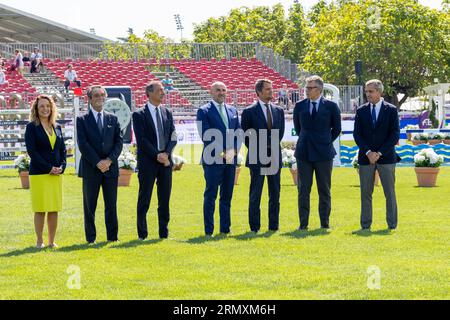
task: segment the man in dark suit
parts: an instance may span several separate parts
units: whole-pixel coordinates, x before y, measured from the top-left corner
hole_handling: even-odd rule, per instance
[[[374,188],[374,181],[375,171],[378,171],[383,188],[386,200],[386,213],[388,228],[393,231],[397,228],[398,218],[395,188],[395,173],[396,163],[401,160],[395,151],[395,145],[399,142],[400,133],[398,112],[396,107],[384,101],[382,97],[385,88],[380,80],[371,80],[366,83],[365,90],[368,102],[359,108],[356,113],[354,129],[354,138],[359,148],[358,160],[359,166],[361,197],[361,224],[362,230],[370,230],[372,222],[372,196]]]
[[[206,185],[204,196],[203,210],[204,222],[204,228],[206,236],[212,236],[214,231],[214,221],[215,203],[220,186],[220,203],[219,207],[220,223],[220,234],[225,235],[230,234],[231,222],[231,203],[233,194],[237,160],[237,156],[239,152],[240,146],[237,130],[240,129],[238,114],[236,108],[225,103],[227,90],[225,84],[221,82],[216,82],[211,87],[210,92],[212,99],[209,103],[201,107],[197,113],[197,121],[199,133],[204,143],[204,147],[202,157],[202,163]]]
[[[278,231],[279,227],[280,195],[280,191],[281,187],[280,183],[281,163],[282,165],[280,144],[284,135],[285,127],[285,121],[284,112],[282,108],[271,103],[273,96],[273,90],[272,81],[265,79],[261,79],[256,82],[255,88],[258,99],[256,103],[250,106],[243,111],[241,121],[241,126],[245,133],[245,143],[248,150],[248,155],[246,161],[246,165],[250,170],[251,179],[249,209],[249,223],[251,231],[255,233],[259,232],[261,225],[260,218],[261,214],[260,205],[265,176],[267,176],[269,196],[269,231]]]
[[[148,103],[142,108],[133,113],[133,127],[137,144],[138,175],[139,181],[139,193],[137,207],[137,229],[139,239],[143,241],[148,237],[147,220],[147,213],[149,209],[154,185],[157,181],[158,209],[159,233],[160,239],[167,239],[169,234],[168,226],[170,218],[170,212],[169,205],[172,187],[172,153],[177,143],[177,140],[173,118],[171,111],[161,105],[165,95],[162,83],[158,81],[152,81],[146,88],[146,94],[148,98]]]
[[[319,212],[322,229],[330,229],[329,220],[331,212],[331,180],[333,164],[333,160],[336,155],[333,143],[341,133],[341,119],[340,110],[337,104],[326,99],[322,96],[324,84],[323,80],[316,75],[306,79],[306,91],[307,99],[297,103],[295,107],[293,117],[295,129],[299,137],[296,148],[295,155],[298,167],[298,187],[299,193],[298,200],[298,204],[300,223],[300,230],[307,230],[309,224],[310,206],[310,196],[314,173],[315,174],[319,196]]]
[[[116,116],[103,110],[103,106],[106,100],[107,94],[105,89],[100,86],[93,86],[88,89],[88,94],[90,109],[86,115],[77,118],[77,134],[78,146],[81,153],[81,158],[79,170],[79,176],[83,178],[83,198],[85,229],[86,239],[89,244],[95,244],[96,239],[95,214],[100,187],[102,188],[105,207],[105,220],[107,232],[107,240],[111,242],[118,241],[117,195],[119,170],[118,165],[118,158],[121,153],[123,145],[122,133]]]

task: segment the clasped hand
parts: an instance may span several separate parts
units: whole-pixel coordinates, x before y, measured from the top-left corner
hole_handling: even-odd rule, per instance
[[[223,154],[223,158],[225,159],[226,164],[233,164],[234,159],[236,155],[236,153],[234,149],[229,149]]]
[[[106,159],[101,161],[97,164],[97,168],[103,173],[107,173],[105,172],[109,171],[110,167],[112,163],[112,161],[108,159]]]
[[[369,160],[371,165],[372,165],[376,164],[379,159],[380,159],[380,155],[376,152],[370,152],[367,156]]]
[[[157,157],[157,161],[162,164],[166,167],[170,166],[170,164],[169,155],[166,153],[159,153]]]
[[[62,174],[62,168],[54,167],[52,167],[50,174],[51,175],[58,175]]]

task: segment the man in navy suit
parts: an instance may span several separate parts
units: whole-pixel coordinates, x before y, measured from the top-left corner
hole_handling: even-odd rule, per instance
[[[173,118],[171,111],[161,105],[165,95],[162,83],[158,81],[152,81],[146,88],[146,94],[148,98],[148,103],[142,108],[133,113],[133,127],[137,144],[137,152],[139,187],[139,193],[137,207],[137,227],[139,239],[143,241],[148,237],[147,220],[147,213],[149,209],[155,180],[157,184],[158,206],[159,235],[160,239],[167,239],[169,234],[168,226],[170,218],[170,210],[169,205],[172,187],[172,153],[177,143],[177,140]]]
[[[90,244],[95,244],[96,239],[95,214],[100,187],[102,188],[105,207],[105,221],[107,232],[107,240],[111,242],[118,241],[117,195],[119,170],[118,165],[118,158],[121,153],[123,145],[123,140],[121,130],[116,116],[103,110],[103,106],[106,100],[107,94],[105,89],[100,86],[93,86],[88,89],[88,94],[90,109],[86,115],[78,117],[76,121],[78,146],[81,153],[81,157],[79,171],[79,176],[83,178],[83,194],[84,216],[86,240]]]
[[[244,110],[242,114],[241,125],[245,133],[245,143],[248,150],[246,165],[250,170],[251,179],[249,209],[249,220],[250,230],[255,233],[259,232],[261,225],[261,214],[260,205],[265,176],[267,176],[269,197],[269,230],[274,232],[279,230],[280,192],[281,187],[280,183],[281,163],[282,165],[280,144],[284,135],[285,127],[285,121],[284,112],[282,108],[271,103],[273,96],[273,90],[272,81],[265,79],[256,81],[255,90],[259,101]]]
[[[395,187],[395,173],[396,163],[401,160],[395,151],[395,145],[399,142],[400,133],[398,112],[396,107],[384,101],[382,97],[384,91],[384,87],[381,81],[375,79],[367,82],[365,90],[368,102],[360,107],[357,111],[355,119],[354,130],[354,138],[359,148],[358,160],[359,166],[361,197],[361,224],[362,230],[370,230],[372,222],[372,196],[374,188],[374,181],[375,171],[379,172],[380,178],[383,188],[386,200],[386,215],[388,227],[391,231],[397,229],[398,217]]]
[[[220,203],[219,207],[220,223],[220,233],[226,235],[230,233],[231,223],[231,203],[233,194],[237,160],[240,147],[239,131],[240,127],[238,115],[236,108],[225,103],[227,90],[226,86],[221,82],[216,82],[211,86],[210,93],[213,99],[209,103],[201,107],[197,113],[197,121],[199,133],[204,143],[204,147],[202,157],[202,163],[206,185],[203,207],[204,227],[206,236],[212,236],[214,229],[214,219],[215,203],[220,186]]]
[[[298,166],[298,187],[299,193],[298,200],[298,204],[300,224],[300,230],[307,230],[309,225],[310,205],[310,196],[313,180],[313,176],[315,173],[319,197],[319,212],[321,223],[321,229],[330,229],[329,221],[331,212],[331,180],[333,164],[333,160],[336,155],[333,143],[341,133],[341,119],[340,110],[337,104],[326,99],[322,96],[324,84],[323,80],[316,75],[306,79],[306,99],[297,103],[295,107],[293,117],[295,129],[299,137],[296,148],[295,155]]]

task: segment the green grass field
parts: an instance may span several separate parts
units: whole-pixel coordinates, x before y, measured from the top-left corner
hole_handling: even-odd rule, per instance
[[[374,196],[374,224],[372,233],[352,234],[359,226],[359,184],[355,170],[350,168],[335,169],[333,176],[333,205],[331,234],[320,231],[317,210],[317,193],[313,188],[310,232],[298,232],[297,192],[289,172],[284,169],[282,177],[281,220],[280,231],[274,234],[267,233],[267,189],[265,189],[262,205],[263,229],[256,237],[248,232],[247,212],[248,202],[249,174],[247,169],[243,169],[234,197],[232,209],[232,233],[228,238],[216,237],[208,240],[203,237],[202,200],[204,184],[201,166],[188,165],[175,174],[171,205],[170,240],[160,241],[157,236],[156,202],[153,201],[149,215],[150,240],[143,242],[136,241],[135,213],[138,183],[135,174],[130,188],[119,188],[119,235],[121,242],[117,244],[105,243],[105,229],[101,200],[97,213],[98,247],[88,247],[84,242],[81,182],[70,169],[64,178],[65,199],[57,236],[58,250],[34,250],[35,239],[29,192],[19,188],[20,183],[15,170],[0,171],[1,216],[0,223],[0,299],[307,299],[450,299],[450,227],[449,220],[450,168],[442,168],[436,188],[428,189],[418,188],[413,168],[399,168],[397,174],[397,187],[399,211],[399,229],[393,233],[386,232],[384,201],[381,187],[377,187]],[[377,266],[381,271],[381,289],[372,291],[367,286],[370,266]],[[67,285],[72,276],[70,265],[80,269],[81,289],[70,289]]]

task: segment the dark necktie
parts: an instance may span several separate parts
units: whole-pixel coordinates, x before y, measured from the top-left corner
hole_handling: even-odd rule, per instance
[[[376,122],[377,122],[375,105],[372,105],[372,116],[373,128],[377,127],[376,126]]]
[[[158,107],[156,108],[157,126],[157,132],[159,140],[159,144],[158,145],[159,151],[164,151],[165,149],[164,133],[164,129],[162,123],[160,113],[160,108]]]
[[[269,104],[265,104],[266,108],[267,118],[267,125],[269,130],[272,130],[273,125],[273,121],[271,112],[270,111]]]
[[[103,134],[103,127],[101,119],[101,113],[98,113],[97,116],[97,126],[100,133],[101,134]]]
[[[313,107],[311,115],[312,119],[314,120],[317,114],[317,102],[312,102]]]

